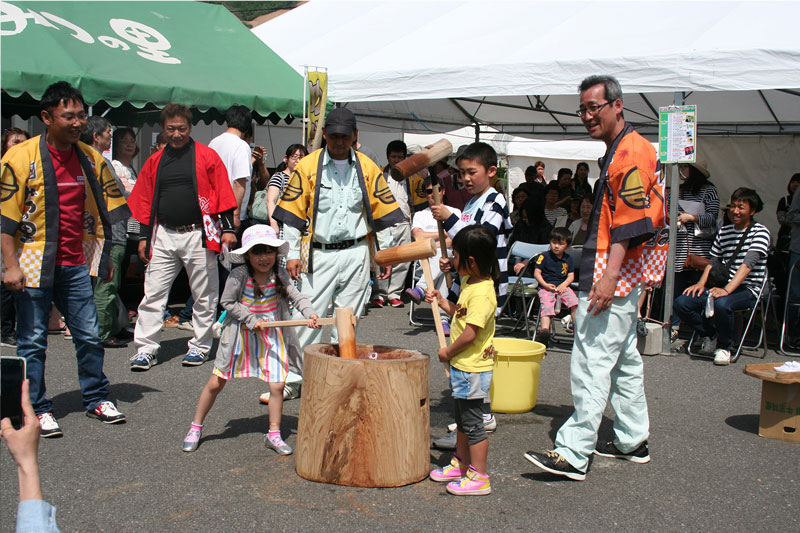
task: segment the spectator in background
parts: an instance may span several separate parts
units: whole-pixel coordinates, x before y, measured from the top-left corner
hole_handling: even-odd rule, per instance
[[[544,196],[537,190],[524,203],[522,207],[520,221],[514,227],[511,235],[509,239],[509,248],[515,241],[519,241],[537,244],[547,244],[553,227],[546,219],[544,213]]]
[[[133,337],[124,328],[125,324],[121,323],[119,319],[120,312],[118,295],[122,277],[122,267],[126,249],[127,239],[126,220],[120,220],[111,226],[111,242],[110,257],[113,268],[111,280],[96,279],[94,285],[94,294],[100,338],[104,348],[121,348],[127,346],[127,339]],[[104,118],[99,116],[91,116],[87,118],[86,126],[81,136],[81,140],[96,149],[101,155],[111,148],[112,138],[111,124]],[[110,161],[106,159],[118,188],[126,199],[128,195],[123,184],[114,171]]]
[[[780,225],[775,247],[777,251],[785,252],[789,251],[790,247],[792,228],[792,224],[787,217],[787,213],[793,204],[792,200],[794,195],[800,184],[800,173],[794,173],[791,177],[787,185],[787,195],[783,197],[779,200],[776,212],[776,217]]]
[[[434,170],[443,187],[444,192],[444,196],[447,200],[445,205],[452,207],[462,212],[464,208],[471,197],[471,194],[461,184],[458,172],[453,172],[446,159],[437,162],[434,166]]]
[[[584,162],[579,162],[576,167],[575,173],[571,181],[572,182],[573,198],[582,198],[586,196],[593,200],[592,186],[588,183],[589,165]]]
[[[526,190],[520,186],[513,191],[512,196],[512,211],[510,215],[512,223],[516,226],[520,219],[524,202],[528,199],[528,194]]]
[[[786,220],[792,224],[787,277],[791,272],[791,267],[797,263],[800,259],[800,187],[797,187],[786,215]],[[797,320],[798,310],[796,306],[791,306],[787,318],[787,323],[783,326],[789,329],[789,345],[795,350],[800,349],[800,325]],[[791,281],[791,285],[788,289],[786,299],[787,304],[797,304],[800,300],[800,273],[797,269]],[[785,287],[789,281],[788,279],[784,283]],[[800,176],[799,172],[792,177]]]
[[[16,313],[13,296],[11,292],[6,287],[4,282],[0,286],[0,319],[2,322],[1,331],[2,329],[1,341],[2,347],[15,348],[17,344],[15,331]],[[9,148],[30,138],[29,133],[14,126],[3,131],[2,136],[2,155],[4,156]]]
[[[307,149],[301,144],[292,144],[287,149],[282,163],[270,179],[267,188],[267,206],[269,218],[269,223],[282,239],[282,223],[273,218],[272,215],[276,205],[298,162],[304,157],[308,155]]]
[[[568,217],[566,227],[570,227],[572,223],[580,219],[580,206],[582,198],[573,197],[569,205],[568,213]]]
[[[247,220],[247,205],[250,195],[250,186],[252,165],[251,160],[251,148],[246,140],[253,137],[252,119],[250,110],[244,106],[234,105],[229,108],[226,113],[226,120],[227,130],[213,139],[207,146],[218,154],[224,165],[236,200],[237,206],[233,214],[234,227],[241,234],[240,228],[242,221]]]
[[[545,193],[544,197],[545,201],[544,211],[545,217],[550,224],[554,227],[559,227],[566,226],[568,215],[566,209],[557,205],[559,197],[559,186],[555,183],[550,183],[545,189]]]
[[[732,224],[721,227],[717,232],[710,251],[711,261],[702,274],[698,282],[688,287],[675,301],[675,313],[682,319],[693,325],[701,340],[701,351],[714,353],[714,365],[729,365],[731,356],[730,352],[734,323],[734,312],[755,305],[758,292],[766,275],[767,254],[771,241],[770,232],[765,226],[753,220],[753,216],[763,208],[762,200],[754,190],[742,187],[734,191],[731,197],[729,214]],[[709,285],[709,276],[714,264],[727,265],[726,280],[720,285]],[[708,298],[713,298],[714,316],[710,319],[704,316]]]
[[[556,183],[558,187],[559,197],[558,201],[556,202],[556,206],[565,208],[565,210],[569,211],[569,204],[572,199],[572,170],[568,168],[562,168],[558,171]]]
[[[589,216],[591,215],[593,203],[591,197],[585,196],[581,199],[579,208],[580,218],[577,220],[573,221],[569,227],[569,229],[572,234],[572,246],[582,246],[585,242],[588,229]]]
[[[709,180],[710,174],[705,161],[699,159],[696,163],[686,164],[679,164],[679,175],[681,182],[679,189],[679,201],[701,204],[702,214],[693,214],[686,211],[679,202],[678,230],[675,245],[675,280],[673,298],[677,298],[688,287],[697,283],[703,272],[686,266],[687,255],[692,254],[710,259],[712,246],[716,233],[716,223],[719,211],[719,197],[715,186]],[[681,319],[677,313],[673,313],[671,337],[676,340]]]

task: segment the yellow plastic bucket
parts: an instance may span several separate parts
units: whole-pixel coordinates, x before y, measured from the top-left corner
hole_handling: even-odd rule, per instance
[[[492,381],[490,391],[491,407],[492,411],[508,413],[520,413],[530,411],[536,405],[540,373],[540,364],[545,355],[545,346],[540,343],[524,339],[508,338],[494,338],[495,356]]]

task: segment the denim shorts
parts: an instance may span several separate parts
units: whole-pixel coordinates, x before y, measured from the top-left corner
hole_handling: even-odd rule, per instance
[[[482,399],[489,402],[489,392],[493,373],[491,370],[483,372],[466,372],[450,366],[450,383],[453,394],[453,398],[466,399]]]

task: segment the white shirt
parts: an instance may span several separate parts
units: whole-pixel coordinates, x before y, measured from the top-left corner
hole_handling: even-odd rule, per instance
[[[473,196],[467,203],[463,211],[460,216],[461,219],[464,224],[469,225],[473,224],[475,216],[485,202],[488,195],[495,191],[492,187],[488,187],[480,197]],[[453,208],[448,208],[453,212]]]
[[[391,177],[392,176],[388,168],[384,173],[384,177],[398,205],[406,220],[411,220],[411,215],[408,193],[407,179],[398,181]]]
[[[220,157],[223,163],[226,168],[231,185],[238,179],[245,179],[245,189],[240,208],[240,220],[245,220],[247,216],[247,206],[250,195],[251,183],[251,151],[249,145],[238,136],[227,132],[225,132],[216,137],[209,143],[209,147],[215,150]]]

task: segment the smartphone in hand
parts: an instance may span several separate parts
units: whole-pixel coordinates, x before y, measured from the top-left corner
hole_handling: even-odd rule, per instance
[[[26,362],[25,358],[14,356],[0,356],[0,418],[10,418],[12,424],[15,429],[21,429],[24,419],[21,402],[22,384],[26,377]]]

